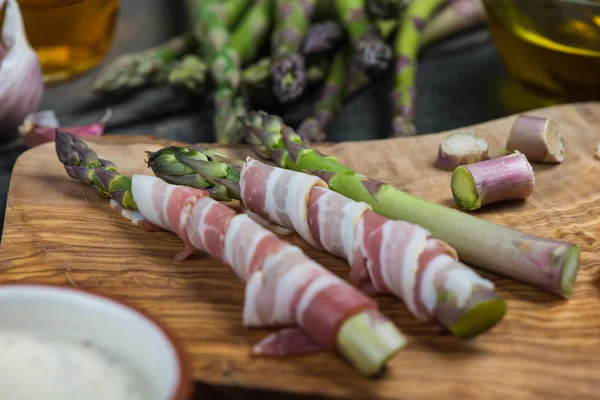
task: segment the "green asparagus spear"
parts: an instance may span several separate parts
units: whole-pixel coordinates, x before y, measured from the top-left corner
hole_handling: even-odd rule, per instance
[[[197,51],[199,47],[198,42],[190,33],[181,37],[173,38],[165,43],[138,53],[126,54],[119,57],[104,69],[93,85],[93,90],[98,93],[111,94],[132,91],[147,86],[163,82],[166,78],[172,63],[185,54]]]
[[[324,140],[326,136],[325,131],[333,121],[341,109],[344,95],[345,62],[347,53],[346,49],[340,49],[336,54],[328,75],[320,94],[314,106],[314,114],[303,120],[298,129],[298,133],[304,142],[319,142]]]
[[[221,198],[211,195],[215,199],[222,201],[229,201],[233,199],[241,200],[240,193],[240,172],[241,161],[232,161],[214,149],[189,148],[170,146],[154,152],[149,152],[148,165],[156,176],[171,184],[183,185],[210,190],[214,192],[221,188],[220,193],[226,192],[228,196]],[[469,305],[465,307],[457,307],[454,303],[456,298],[460,298],[460,294],[455,292],[451,288],[447,288],[445,292],[439,294],[439,304],[435,307],[434,316],[449,331],[459,337],[472,337],[482,333],[493,326],[503,317],[505,310],[504,301],[488,289],[480,289],[473,293],[472,298],[467,301]],[[276,128],[274,124],[268,128]]]
[[[226,24],[229,28],[233,27],[237,24],[249,5],[253,1],[249,0],[227,0],[222,2],[224,3],[225,20]]]
[[[435,10],[448,0],[415,0],[408,6],[401,19],[394,43],[396,57],[395,66],[395,80],[392,96],[394,118],[392,135],[396,137],[416,134],[416,129],[413,123],[416,92],[415,80],[416,66],[422,31],[426,23]]]
[[[571,294],[579,267],[579,247],[572,243],[541,238],[492,223],[468,214],[407,194],[392,186],[361,175],[339,163],[332,156],[325,156],[302,143],[301,138],[290,128],[284,125],[278,117],[259,112],[252,112],[242,118],[247,142],[252,144],[258,156],[270,158],[280,166],[298,171],[314,171],[327,181],[332,189],[350,198],[370,204],[376,212],[391,219],[402,220],[421,225],[439,239],[446,242],[456,249],[462,261],[504,276],[525,282],[566,298]]]
[[[266,38],[272,27],[273,0],[255,0],[252,6],[243,18],[239,25],[234,29],[230,39],[231,46],[237,51],[242,64],[247,64],[256,58],[261,45]]]
[[[349,35],[355,50],[356,56],[356,63],[360,70],[368,75],[373,76],[377,75],[387,69],[393,55],[392,49],[381,37],[376,25],[371,21],[366,13],[365,6],[365,0],[335,0],[335,4],[339,20],[346,30]]]
[[[241,73],[238,53],[231,47],[230,35],[225,22],[225,3],[218,0],[188,0],[190,8],[194,10],[194,31],[198,39],[202,41],[210,72],[217,89],[214,98],[215,110],[214,125],[217,141],[223,143],[235,143],[241,139],[237,117],[245,113],[244,101],[239,92],[240,78]]]
[[[301,45],[310,25],[314,12],[315,0],[276,0],[276,26],[271,38],[271,49],[273,84],[273,91],[277,99],[283,104],[291,102],[299,98],[303,93],[307,85],[305,74],[305,59],[301,52]]]
[[[203,61],[198,55],[188,54],[173,65],[168,77],[168,83],[179,92],[196,96],[203,94],[205,90],[207,67]]]

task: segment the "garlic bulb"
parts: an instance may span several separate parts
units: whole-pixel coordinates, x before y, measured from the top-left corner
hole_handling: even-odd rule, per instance
[[[36,109],[41,99],[44,88],[43,77],[40,64],[37,55],[30,45],[27,39],[20,10],[16,0],[0,0],[0,7],[6,6],[5,16],[0,39],[0,131],[3,137],[16,133],[16,129],[23,120],[25,116]]]

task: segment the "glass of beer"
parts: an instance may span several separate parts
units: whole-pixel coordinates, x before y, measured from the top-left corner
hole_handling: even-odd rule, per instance
[[[45,82],[56,82],[65,80],[90,69],[100,63],[108,51],[113,35],[118,8],[120,0],[19,0],[19,4],[23,16],[26,33],[30,43],[37,53],[42,67]]]

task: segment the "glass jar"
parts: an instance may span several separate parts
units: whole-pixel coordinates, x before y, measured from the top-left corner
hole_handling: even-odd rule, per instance
[[[19,0],[19,4],[23,17],[28,40],[37,53],[43,70],[45,82],[55,82],[64,80],[90,69],[102,61],[109,48],[113,35],[118,8],[119,0]]]

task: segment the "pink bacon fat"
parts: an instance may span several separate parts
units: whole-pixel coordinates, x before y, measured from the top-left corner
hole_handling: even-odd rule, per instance
[[[446,244],[431,237],[431,233],[417,225],[401,221],[390,220],[373,212],[368,204],[352,200],[327,188],[326,183],[318,178],[302,173],[270,166],[249,158],[242,171],[240,184],[242,201],[248,209],[287,228],[294,228],[300,224],[294,221],[300,216],[305,216],[308,229],[296,230],[308,243],[318,243],[318,247],[347,260],[351,267],[351,282],[365,292],[371,294],[379,292],[392,294],[402,299],[408,308],[419,320],[451,324],[458,311],[466,306],[473,294],[480,290],[493,290],[493,283],[480,277],[468,267],[458,261],[455,251]],[[447,304],[442,304],[443,308],[438,308],[439,298],[447,294],[453,307],[451,312]],[[290,209],[296,216],[286,214]]]
[[[302,352],[312,349],[311,340],[317,342],[321,348],[336,349],[337,332],[346,320],[360,312],[367,310],[378,323],[389,323],[387,319],[377,311],[375,302],[335,275],[310,259],[297,247],[284,241],[243,214],[236,214],[232,209],[209,198],[207,192],[168,184],[157,178],[135,174],[132,179],[132,194],[142,216],[151,223],[177,234],[186,244],[210,254],[229,266],[237,276],[247,282],[245,294],[244,314],[244,325],[256,327],[297,325],[312,338],[303,341],[302,349],[296,348],[289,337],[297,337],[298,333],[278,335],[266,339],[255,349],[262,354],[278,355]]]

